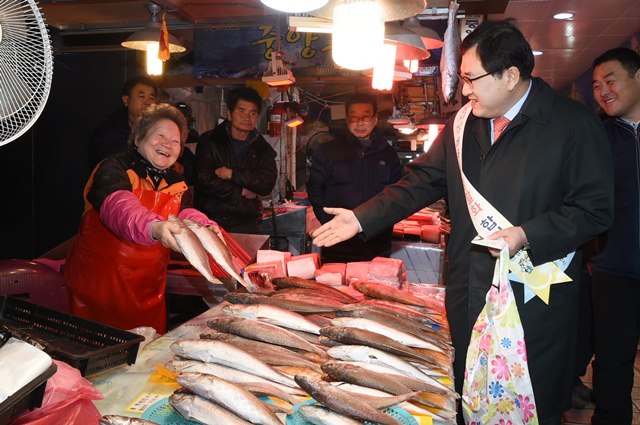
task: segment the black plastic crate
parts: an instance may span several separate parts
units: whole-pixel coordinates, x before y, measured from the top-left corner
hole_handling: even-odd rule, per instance
[[[135,362],[139,345],[145,338],[136,334],[31,303],[12,297],[0,296],[0,324],[27,337],[22,339],[40,342],[45,352],[54,358],[63,361],[80,370],[82,376],[89,376],[125,364],[131,365]]]
[[[47,381],[57,370],[56,364],[52,363],[50,367],[26,385],[5,400],[0,405],[0,425],[6,425],[26,410],[32,410],[35,408],[40,407],[42,403]]]

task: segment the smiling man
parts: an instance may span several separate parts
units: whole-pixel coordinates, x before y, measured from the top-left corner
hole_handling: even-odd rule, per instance
[[[634,365],[640,332],[640,140],[640,54],[628,48],[618,48],[607,51],[593,62],[593,96],[607,115],[604,124],[612,150],[614,167],[615,186],[614,205],[615,218],[612,228],[597,241],[601,251],[592,258],[592,281],[593,331],[595,359],[593,363],[593,383],[596,406],[592,420],[593,425],[610,424],[631,424],[633,416],[633,405],[631,395],[634,384]]]
[[[309,198],[317,218],[321,223],[325,223],[333,217],[322,210],[327,206],[353,208],[377,194],[387,185],[397,181],[401,174],[401,165],[397,154],[384,138],[374,132],[377,122],[377,98],[370,94],[360,93],[351,96],[345,103],[346,121],[346,131],[334,133],[334,139],[318,146],[313,153],[310,175],[307,187]],[[392,225],[367,241],[357,236],[334,246],[322,248],[322,261],[329,262],[368,261],[377,256],[388,256],[391,249]]]
[[[530,46],[511,20],[483,22],[463,40],[461,70],[462,94],[470,100],[447,125],[428,152],[407,165],[407,174],[397,183],[389,186],[379,195],[352,210],[328,208],[324,211],[337,216],[314,232],[314,244],[328,247],[361,231],[368,238],[440,198],[447,196],[451,219],[451,234],[447,249],[449,264],[446,285],[446,309],[455,351],[454,368],[456,391],[462,392],[467,352],[473,327],[485,303],[485,297],[491,285],[496,261],[491,251],[470,242],[486,226],[495,228],[489,238],[502,238],[507,242],[510,256],[524,249],[535,266],[564,257],[576,250],[576,255],[566,263],[565,273],[574,279],[578,277],[581,260],[580,246],[608,228],[612,221],[612,168],[610,151],[602,125],[595,113],[582,104],[558,95],[543,80],[530,76],[535,62]],[[573,282],[551,286],[548,305],[537,296],[524,304],[523,284],[512,284],[526,342],[528,365],[540,425],[559,425],[562,412],[569,409],[577,324],[578,285]],[[477,215],[487,206],[496,210],[512,224],[500,230],[490,223],[474,223],[470,211]],[[484,204],[467,204],[469,184],[484,197]],[[470,183],[463,186],[462,174]]]
[[[202,134],[196,148],[195,183],[195,206],[228,231],[243,233],[257,233],[262,211],[261,196],[269,195],[274,186],[277,178],[276,153],[256,129],[257,120],[262,107],[262,98],[253,88],[241,87],[230,91],[227,98],[228,118],[214,129]]]

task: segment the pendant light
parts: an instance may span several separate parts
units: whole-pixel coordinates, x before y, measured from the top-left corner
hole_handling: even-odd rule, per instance
[[[150,21],[144,29],[134,33],[121,43],[123,47],[146,52],[147,68],[148,75],[162,75],[162,62],[158,57],[159,47],[159,43],[161,35],[161,23],[159,20],[159,15],[161,11],[161,7],[153,3],[148,3],[146,6],[151,15]],[[183,52],[187,49],[172,35],[168,33],[168,49],[170,53],[178,53]]]
[[[273,9],[284,12],[291,13],[298,13],[307,12],[324,7],[328,2],[330,0],[260,0],[263,4]]]
[[[334,7],[333,14],[332,56],[335,63],[343,68],[355,70],[362,70],[372,68],[376,57],[382,47],[384,36],[384,16],[382,6],[373,0],[345,0]]]

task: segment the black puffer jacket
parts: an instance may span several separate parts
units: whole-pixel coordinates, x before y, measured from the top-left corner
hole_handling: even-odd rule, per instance
[[[123,107],[112,113],[96,128],[88,145],[88,151],[89,165],[93,168],[102,160],[111,155],[128,150],[128,141],[131,130],[129,123],[128,110]]]
[[[225,121],[212,130],[205,132],[201,136],[196,149],[195,182],[195,204],[197,208],[225,228],[255,224],[261,216],[261,201],[259,197],[249,199],[241,195],[243,188],[262,196],[268,195],[274,187],[277,178],[276,153],[263,137],[255,131],[250,135],[250,145],[243,164],[238,164],[234,156],[229,135],[229,122]],[[233,168],[232,180],[224,180],[217,177],[214,171],[220,167]]]

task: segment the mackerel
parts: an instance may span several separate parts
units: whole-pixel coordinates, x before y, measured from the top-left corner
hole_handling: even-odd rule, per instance
[[[178,383],[190,391],[212,401],[234,413],[238,416],[252,423],[267,425],[283,425],[277,417],[259,398],[240,386],[229,382],[215,376],[198,373],[189,373],[181,373],[176,379]]]
[[[400,422],[367,404],[349,393],[320,380],[317,380],[305,375],[296,375],[295,380],[299,385],[303,389],[316,400],[331,409],[339,413],[358,419],[379,423],[385,425],[400,425]]]
[[[459,6],[457,0],[450,2],[448,11],[447,28],[444,35],[444,44],[442,49],[440,66],[442,93],[443,98],[446,104],[448,104],[453,101],[459,84],[458,76],[461,62],[461,51],[460,47],[461,39],[460,30],[457,18],[457,13]]]
[[[203,397],[197,395],[184,392],[176,392],[169,397],[169,404],[186,419],[209,425],[251,425],[250,422],[244,420],[228,410],[213,402]]]
[[[289,331],[274,325],[253,320],[235,317],[218,317],[208,321],[208,326],[219,331],[225,332],[264,342],[298,349],[324,355],[324,351],[301,337]]]
[[[283,375],[253,355],[231,344],[222,341],[208,340],[181,340],[173,343],[171,346],[172,351],[182,357],[207,362],[219,364],[233,368],[265,378],[288,386],[295,387],[297,386],[293,380]]]

